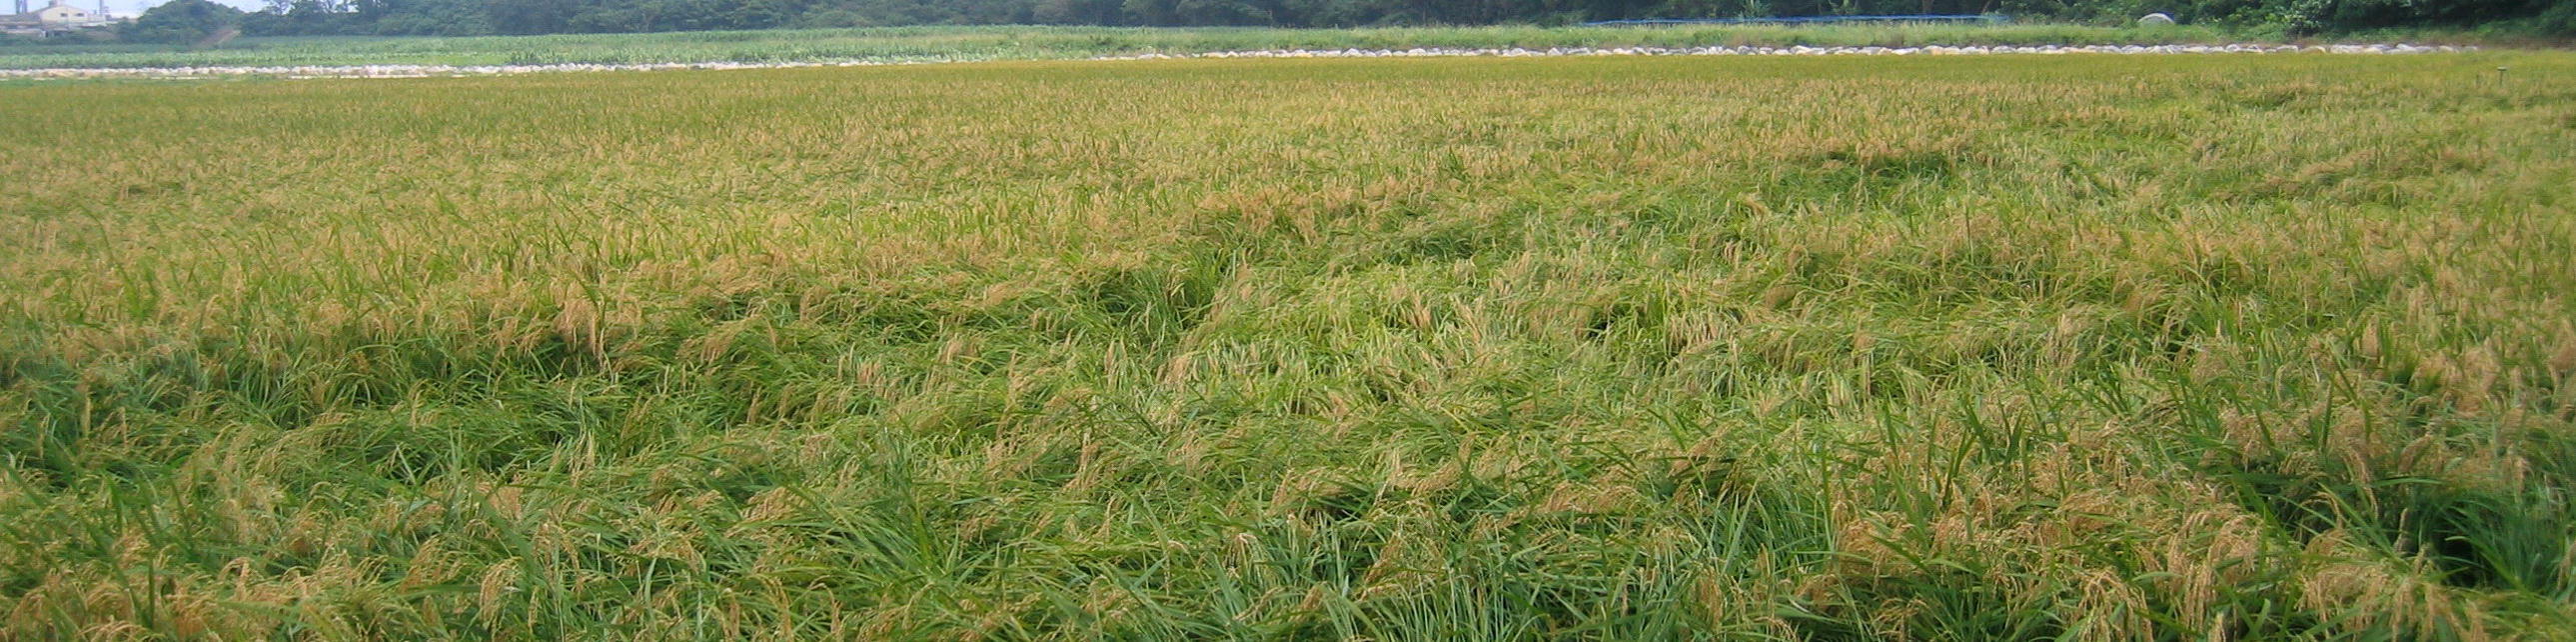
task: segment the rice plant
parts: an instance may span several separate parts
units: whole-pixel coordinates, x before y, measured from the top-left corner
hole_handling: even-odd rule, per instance
[[[0,96],[0,578],[0,638],[1543,639],[2565,639],[2576,631],[2568,490],[2576,463],[2576,57],[2559,51],[2452,55],[1155,61],[364,80],[14,84]]]

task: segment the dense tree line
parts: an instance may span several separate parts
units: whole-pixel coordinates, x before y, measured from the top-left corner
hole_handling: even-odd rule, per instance
[[[233,26],[248,35],[458,35],[636,32],[799,27],[850,27],[940,24],[1065,24],[1070,25],[1339,27],[1377,25],[1532,23],[1549,24],[1628,18],[1995,13],[2032,18],[2090,21],[2122,20],[2152,12],[2165,12],[2185,22],[2316,32],[2407,26],[2462,26],[2513,19],[2545,31],[2576,34],[2576,3],[2565,0],[271,0],[265,11],[243,12],[202,0],[175,0],[153,8],[127,30],[128,39],[188,43]]]

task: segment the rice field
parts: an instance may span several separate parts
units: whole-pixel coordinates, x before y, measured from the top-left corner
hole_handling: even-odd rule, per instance
[[[1619,639],[2554,640],[2576,635],[2576,300],[2576,54],[2492,51],[2420,55],[1170,60],[406,79],[0,84],[0,639]]]

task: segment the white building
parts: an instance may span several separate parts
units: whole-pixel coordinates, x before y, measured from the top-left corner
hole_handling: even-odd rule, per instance
[[[102,7],[98,10],[85,9],[68,4],[65,0],[53,0],[48,6],[32,11],[26,11],[26,2],[22,0],[17,4],[21,12],[10,15],[0,15],[0,32],[12,35],[32,35],[41,36],[72,32],[80,29],[106,26],[116,21]]]

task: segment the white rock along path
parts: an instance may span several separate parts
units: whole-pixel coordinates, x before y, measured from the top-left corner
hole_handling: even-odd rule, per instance
[[[2032,45],[1884,47],[1732,46],[1674,47],[1451,48],[1369,49],[1298,49],[1103,56],[1085,59],[1096,61],[1185,59],[1282,58],[1653,56],[1897,56],[2111,54],[2408,54],[2474,51],[2476,47],[2424,46],[2407,44],[2311,45],[2230,44],[2226,45]],[[145,78],[176,79],[233,76],[279,76],[293,78],[393,78],[530,74],[551,72],[759,69],[901,65],[993,61],[1001,59],[959,57],[926,59],[763,62],[568,63],[517,65],[411,65],[231,66],[122,68],[52,68],[0,69],[0,79],[49,78]]]

